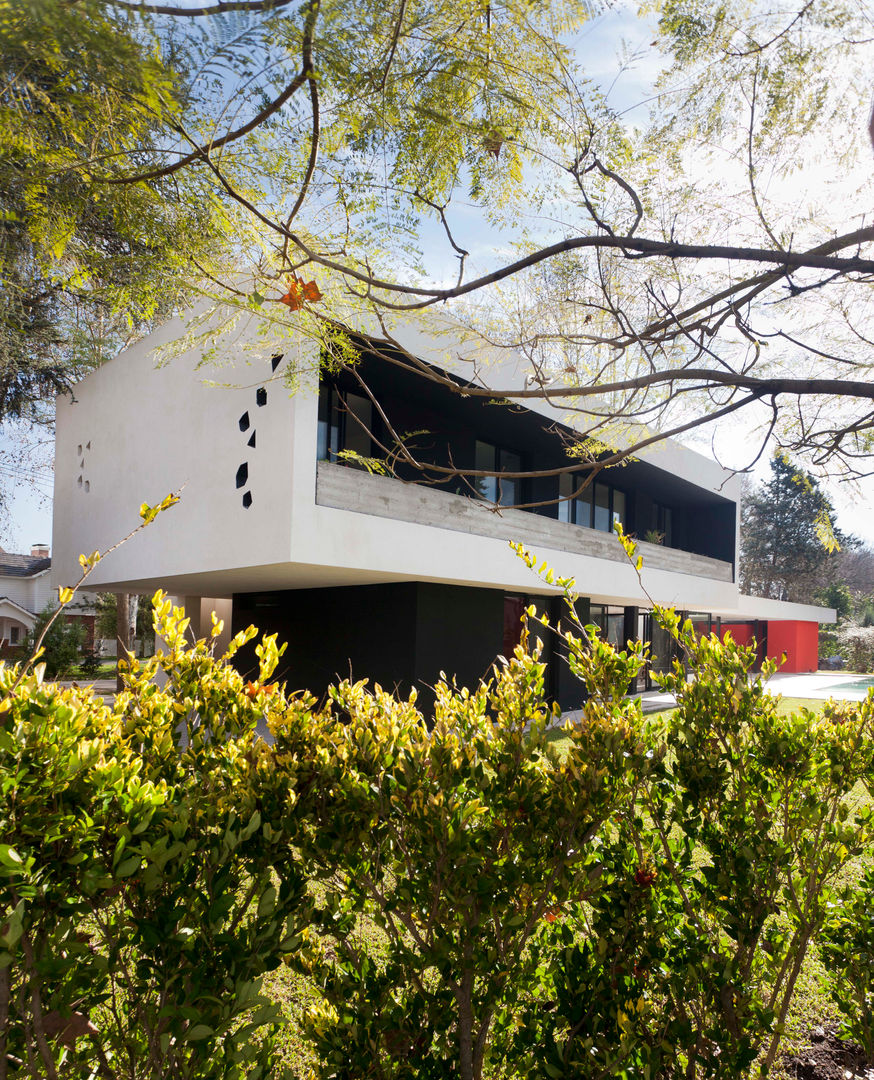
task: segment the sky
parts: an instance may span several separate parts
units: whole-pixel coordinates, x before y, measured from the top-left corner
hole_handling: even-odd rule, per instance
[[[622,0],[584,25],[573,43],[584,64],[587,75],[608,92],[611,104],[622,113],[629,124],[645,121],[647,100],[662,63],[659,53],[650,43],[653,35],[649,26],[637,17],[635,4]],[[8,492],[5,512],[0,511],[0,546],[8,551],[29,552],[33,543],[51,543],[52,523],[50,446],[44,435],[8,426],[0,432],[1,462],[25,440],[40,441],[37,470],[26,475],[13,466],[0,465],[0,481]],[[826,488],[836,508],[840,528],[874,545],[874,477],[851,485],[844,483],[828,484]],[[750,434],[739,427],[722,433],[716,447],[718,457],[739,453],[743,455],[752,444]],[[767,461],[764,457],[756,474],[761,480],[767,472]],[[626,61],[621,74],[616,76],[620,56]],[[723,462],[733,467],[742,463],[736,458]],[[484,246],[492,241],[484,232],[481,240]],[[705,453],[710,451],[706,443],[695,447]]]

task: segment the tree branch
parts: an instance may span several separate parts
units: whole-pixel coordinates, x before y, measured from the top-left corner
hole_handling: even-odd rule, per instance
[[[542,248],[497,270],[461,285],[447,289],[433,289],[390,282],[318,254],[297,235],[292,235],[291,240],[309,259],[352,279],[360,281],[372,289],[379,289],[391,293],[424,298],[417,302],[401,305],[378,301],[384,306],[407,310],[415,310],[477,291],[561,254],[583,249],[634,251],[646,256],[675,259],[724,260],[731,262],[760,262],[778,265],[786,270],[800,268],[819,268],[849,273],[854,272],[874,274],[874,260],[858,257],[840,257],[821,253],[815,248],[805,252],[780,251],[771,249],[689,244],[628,236],[597,235],[570,238]],[[834,251],[874,241],[874,226],[868,226],[836,238],[825,245]],[[732,291],[757,283],[753,280],[733,287]],[[710,306],[713,301],[706,301],[703,306]]]
[[[109,0],[114,6],[138,12],[184,17],[197,17],[232,11],[257,12],[267,12],[285,7],[294,2],[294,0],[222,0],[210,6],[195,8],[187,8],[169,5],[130,2],[130,0]]]
[[[191,165],[208,159],[211,152],[244,136],[257,128],[278,111],[297,91],[307,80],[313,85],[312,50],[312,39],[319,5],[318,0],[313,0],[308,6],[303,33],[304,67],[277,97],[270,102],[254,117],[244,125],[206,144],[199,146],[176,162],[148,172],[125,177],[99,178],[97,182],[115,185],[122,185],[163,178]],[[317,110],[314,114],[314,147],[317,143],[318,115]]]

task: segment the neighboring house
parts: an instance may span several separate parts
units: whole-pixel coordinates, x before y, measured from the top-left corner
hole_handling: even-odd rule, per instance
[[[47,607],[57,605],[57,588],[52,584],[51,567],[52,563],[47,546],[39,544],[32,547],[30,555],[9,553],[0,549],[0,653],[18,648],[23,643],[28,632],[33,629],[38,615]],[[93,644],[95,616],[92,597],[87,594],[78,594],[65,613],[65,617],[83,623],[86,633],[86,641]]]
[[[584,498],[569,499],[574,482],[554,476],[482,481],[475,499],[458,479],[426,486],[413,470],[397,480],[342,463],[343,449],[368,457],[379,453],[365,429],[381,439],[386,425],[351,375],[317,380],[319,354],[308,340],[293,341],[280,357],[237,362],[234,389],[208,387],[191,351],[156,369],[152,349],[181,336],[185,325],[176,321],[79,382],[73,399],[58,399],[54,518],[55,584],[75,579],[79,554],[112,545],[137,523],[137,508],[184,486],[181,502],[98,566],[90,583],[101,589],[147,594],[160,587],[184,602],[195,631],[207,632],[212,609],[225,620],[225,636],[252,623],[290,643],[280,672],[290,685],[320,692],[336,677],[369,677],[385,686],[426,691],[442,672],[471,684],[519,639],[519,614],[532,601],[559,618],[562,600],[515,556],[506,541],[520,540],[563,575],[576,577],[582,621],[598,623],[615,643],[639,635],[651,641],[660,666],[669,662],[672,648],[649,614],[649,602],[612,529],[616,520],[638,536],[660,534],[662,543],[640,543],[645,589],[655,601],[686,611],[704,631],[730,628],[737,636],[756,639],[769,654],[788,652],[787,671],[816,669],[818,621],[835,621],[832,610],[740,596],[736,582],[739,481],[713,461],[669,441],[648,456],[602,474]],[[534,399],[525,410],[467,396],[375,360],[364,349],[359,369],[396,430],[419,433],[420,455],[433,463],[509,471],[557,469],[570,461],[555,430],[573,434],[575,413]],[[444,323],[395,331],[407,351],[464,385],[477,377],[499,386],[524,386],[525,366],[446,337]],[[551,692],[565,708],[579,703],[581,691],[563,663],[550,664]],[[244,333],[224,344],[221,359],[230,364],[253,340]],[[282,378],[292,364],[299,389],[290,394]],[[521,502],[542,502],[535,512],[513,508]],[[547,659],[559,647],[546,641]],[[251,648],[241,664],[255,664]]]

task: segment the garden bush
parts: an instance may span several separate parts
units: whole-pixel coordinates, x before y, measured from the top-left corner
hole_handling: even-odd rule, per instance
[[[80,651],[85,641],[85,629],[80,623],[61,618],[55,618],[56,610],[53,606],[49,606],[38,615],[34,627],[26,636],[24,644],[24,652],[27,657],[33,650],[43,634],[41,659],[47,676],[54,679],[66,677],[77,664]]]
[[[866,626],[847,623],[837,629],[836,634],[849,670],[864,673],[874,671],[874,626]]]
[[[867,1060],[874,1061],[874,911],[871,906],[874,893],[874,866],[869,866],[864,874],[846,887],[824,927],[821,945],[822,956],[828,968],[833,994],[843,1017],[844,1035],[860,1045]]]
[[[574,670],[591,692],[580,718],[564,727],[570,749],[559,755],[546,735],[555,715],[546,698],[540,643],[530,636],[476,688],[438,683],[433,715],[375,685],[341,682],[323,707],[270,681],[280,652],[273,637],[258,644],[259,674],[245,680],[228,663],[254,630],[238,635],[223,658],[211,655],[221,625],[205,640],[186,645],[186,619],[158,594],[155,619],[166,649],[148,661],[128,660],[124,690],[109,707],[83,690],[65,690],[5,667],[0,676],[0,1077],[222,1078],[282,1076],[275,1048],[281,1017],[262,992],[263,975],[283,963],[307,979],[315,1000],[304,1023],[318,1077],[679,1077],[732,1076],[774,1061],[801,965],[836,898],[841,869],[871,846],[871,818],[850,793],[872,780],[874,702],[782,717],[759,678],[749,679],[752,651],[714,637],[699,639],[669,611],[656,612],[683,649],[683,660],[660,680],[679,699],[676,713],[647,719],[625,691],[648,659],[643,644],[616,650],[594,628],[562,624],[561,632]],[[266,724],[274,742],[257,737]]]

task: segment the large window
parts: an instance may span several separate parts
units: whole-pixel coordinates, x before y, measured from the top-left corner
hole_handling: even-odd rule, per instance
[[[373,448],[371,434],[373,422],[373,405],[368,398],[351,392],[341,394],[332,386],[324,384],[320,388],[318,418],[318,460],[336,461],[339,453],[344,450],[352,451],[364,457],[371,457]]]
[[[662,538],[660,542],[667,546],[673,546],[673,514],[671,508],[657,503],[655,504],[656,518],[656,529]]]
[[[504,506],[515,506],[523,501],[521,492],[522,482],[519,477],[489,476],[480,476],[475,478],[475,487],[481,497],[491,502]],[[475,450],[475,469],[500,473],[516,473],[522,471],[522,464],[520,455],[516,453],[483,441],[477,440]]]
[[[623,641],[625,613],[623,607],[591,604],[589,621],[598,626],[604,639],[618,649],[625,648],[625,642]]]
[[[626,524],[626,498],[624,492],[605,484],[596,482],[588,485],[583,491],[579,490],[585,479],[584,474],[561,474],[559,481],[558,519],[562,521],[608,532],[612,532],[616,523]]]
[[[568,523],[590,527],[592,518],[592,485],[587,486],[584,490],[579,491],[580,486],[583,482],[583,477],[573,474],[562,474],[559,479],[560,500],[558,504],[558,519]]]

